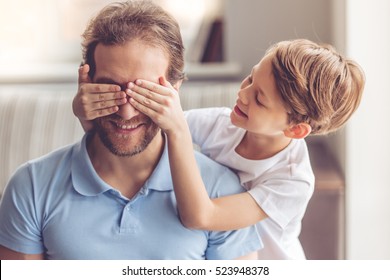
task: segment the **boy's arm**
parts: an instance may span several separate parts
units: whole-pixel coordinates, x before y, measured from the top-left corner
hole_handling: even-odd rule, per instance
[[[88,131],[92,129],[92,124],[91,120],[112,114],[119,110],[119,106],[127,102],[126,94],[122,91],[120,85],[106,84],[100,84],[92,83],[88,73],[90,69],[89,65],[85,64],[79,68],[78,91],[72,102],[72,107],[74,115],[79,118],[79,119],[84,131]]]
[[[130,83],[128,93],[132,97],[130,101],[133,106],[138,110],[152,118],[161,128],[166,133],[168,140],[168,149],[170,165],[175,194],[177,199],[179,214],[183,224],[187,227],[208,230],[229,230],[241,228],[251,225],[267,217],[249,193],[243,193],[219,198],[211,200],[208,195],[198,168],[196,160],[194,156],[191,135],[183,114],[177,92],[165,79],[161,79],[159,85],[146,81],[137,80],[136,84]]]
[[[216,230],[221,231],[239,229],[253,224],[267,217],[250,194],[246,192],[213,199],[210,199],[206,190],[193,153],[191,138],[189,132],[178,136],[176,132],[172,135],[167,135],[168,139],[168,150],[172,176],[180,217],[185,227],[207,230]]]

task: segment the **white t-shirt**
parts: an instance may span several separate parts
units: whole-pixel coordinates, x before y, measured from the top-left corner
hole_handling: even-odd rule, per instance
[[[243,186],[245,187],[269,218],[265,219],[257,224],[257,228],[264,244],[264,248],[258,252],[258,259],[306,259],[298,237],[301,230],[301,222],[314,189],[314,177],[310,162],[306,141],[293,139],[285,149],[270,158],[261,160],[251,160],[244,158],[234,151],[244,136],[246,131],[233,125],[230,120],[231,108],[205,108],[186,111],[185,113],[194,144],[198,145],[202,153],[220,163],[229,167],[237,173]]]

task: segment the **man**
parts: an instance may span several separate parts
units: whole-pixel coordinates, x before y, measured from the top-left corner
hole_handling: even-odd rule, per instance
[[[19,168],[8,184],[0,208],[0,259],[227,259],[252,257],[261,246],[254,227],[225,232],[209,232],[186,229],[180,222],[177,212],[164,136],[159,128],[147,117],[134,109],[126,99],[114,114],[96,119],[91,133],[86,134],[80,142],[60,149],[42,158],[28,162]],[[166,78],[178,89],[183,78],[183,48],[178,25],[173,19],[157,6],[145,1],[112,4],[102,10],[96,18],[91,21],[84,34],[84,60],[89,65],[80,69],[80,91],[93,89],[97,92],[112,92],[120,96],[127,83],[138,78],[158,82],[161,77]],[[197,161],[210,196],[215,197],[243,191],[236,176],[232,172],[197,153]],[[94,95],[99,99],[100,93]]]

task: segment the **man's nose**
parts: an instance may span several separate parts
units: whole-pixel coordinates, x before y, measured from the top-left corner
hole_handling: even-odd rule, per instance
[[[135,116],[137,116],[139,113],[139,111],[134,108],[129,102],[127,102],[124,104],[119,106],[119,110],[115,113],[118,115],[124,120],[129,120]]]

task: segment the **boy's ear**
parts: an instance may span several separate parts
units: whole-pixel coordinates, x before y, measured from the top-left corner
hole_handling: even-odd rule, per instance
[[[299,139],[305,138],[307,136],[311,133],[311,127],[309,124],[305,123],[298,123],[300,124],[293,125],[283,131],[285,136],[290,138]]]

